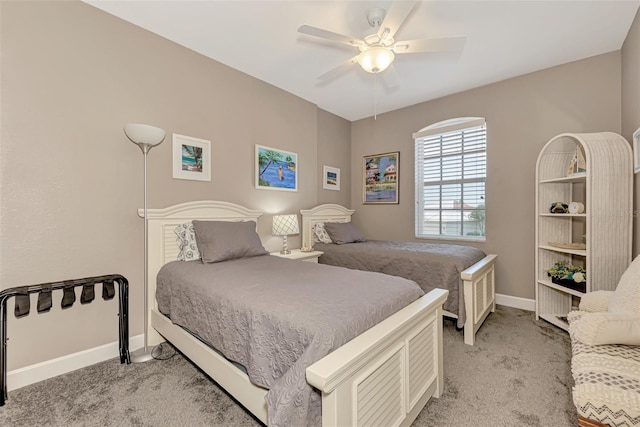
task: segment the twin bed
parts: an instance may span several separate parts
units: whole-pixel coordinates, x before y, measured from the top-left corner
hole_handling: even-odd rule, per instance
[[[464,342],[469,345],[474,345],[476,333],[490,312],[495,311],[495,263],[498,255],[485,253],[475,248],[467,246],[408,242],[367,241],[339,245],[331,243],[317,242],[314,238],[314,228],[319,223],[349,223],[354,211],[335,204],[324,204],[308,210],[301,210],[302,218],[302,247],[311,247],[324,252],[318,262],[332,265],[404,277],[414,281],[426,292],[436,288],[447,289],[450,293],[444,307],[444,315],[457,319],[457,328],[464,328]]]
[[[443,289],[423,290],[412,281],[403,278],[279,258],[265,254],[258,256],[238,256],[212,263],[197,261],[176,261],[179,252],[175,231],[176,227],[195,220],[216,221],[216,227],[239,228],[238,222],[257,221],[262,213],[226,202],[204,201],[184,203],[167,208],[148,210],[149,277],[158,279],[149,281],[149,345],[168,340],[208,374],[261,421],[269,425],[410,425],[431,397],[439,397],[443,389],[442,317],[449,290]],[[227,230],[212,237],[209,243],[225,254],[241,243],[218,240]],[[466,272],[477,280],[481,269],[485,282],[493,282],[493,269],[477,264],[475,270]],[[319,216],[303,217],[312,222],[320,219],[345,221],[344,217],[327,217],[326,205]]]
[[[317,424],[320,416],[322,426],[371,425],[410,425],[431,397],[439,397],[443,390],[442,306],[449,292],[439,289],[424,294],[412,281],[369,272],[359,272],[265,255],[231,260],[209,265],[196,261],[176,262],[179,251],[174,230],[177,226],[196,219],[233,222],[258,220],[262,213],[222,201],[187,202],[164,209],[148,209],[149,277],[155,278],[163,267],[179,265],[182,272],[167,272],[161,281],[170,287],[169,294],[197,301],[204,297],[201,289],[224,287],[217,283],[196,285],[196,292],[187,296],[185,289],[173,285],[190,279],[192,267],[199,267],[198,277],[203,269],[226,270],[221,277],[233,276],[248,269],[255,276],[231,283],[232,292],[217,296],[225,307],[249,305],[249,299],[263,301],[243,312],[234,312],[232,321],[217,319],[231,329],[231,323],[242,324],[241,331],[253,330],[255,323],[274,324],[277,328],[261,332],[272,345],[259,349],[266,364],[249,362],[241,367],[231,358],[254,358],[241,347],[262,340],[250,333],[233,338],[220,337],[223,349],[232,348],[231,356],[225,357],[204,341],[206,333],[195,331],[197,325],[178,325],[171,320],[183,321],[177,313],[179,303],[167,302],[171,319],[161,312],[156,301],[156,280],[149,280],[149,344],[154,345],[167,340],[188,357],[261,421],[269,425]],[[300,326],[289,311],[330,312],[336,302],[323,299],[342,288],[350,288],[346,283],[359,283],[353,295],[345,297],[335,321],[324,320],[337,335],[315,330],[318,317],[308,317]],[[367,300],[366,284],[376,280],[376,289],[387,293],[384,304]],[[307,295],[300,292],[319,288],[319,284],[310,281],[312,277],[323,277],[329,274],[337,284],[324,283],[328,291]],[[289,340],[273,343],[270,336],[290,334],[303,336],[301,345]],[[216,318],[219,314],[202,312],[196,303],[192,308],[196,318]],[[399,301],[391,303],[393,288],[403,288],[406,295],[394,296]],[[364,307],[350,321],[346,316],[360,305]],[[372,320],[358,314],[362,312],[376,312],[376,318]],[[294,304],[283,310],[286,293]],[[263,310],[266,305],[283,304],[270,312]],[[280,387],[279,377],[293,387]],[[275,392],[257,384],[276,387]],[[277,289],[278,283],[288,283],[283,289]],[[297,328],[311,326],[298,334]]]

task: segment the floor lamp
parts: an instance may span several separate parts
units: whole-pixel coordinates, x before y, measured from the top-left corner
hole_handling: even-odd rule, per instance
[[[139,146],[143,153],[144,161],[144,276],[143,280],[144,284],[144,347],[131,353],[131,359],[133,363],[144,362],[152,359],[151,349],[148,348],[148,240],[147,201],[147,156],[150,149],[159,144],[165,139],[165,130],[153,126],[142,124],[127,124],[124,128],[125,134],[131,141]]]

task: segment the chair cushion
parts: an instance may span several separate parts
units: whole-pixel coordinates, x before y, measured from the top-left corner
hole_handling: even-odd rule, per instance
[[[573,389],[573,400],[579,415],[599,422],[606,425],[619,426],[633,426],[640,425],[640,347],[636,346],[616,345],[602,345],[590,346],[574,338],[572,333],[572,372],[575,385]]]
[[[609,313],[630,314],[640,315],[640,257],[638,255],[623,274],[609,303]]]

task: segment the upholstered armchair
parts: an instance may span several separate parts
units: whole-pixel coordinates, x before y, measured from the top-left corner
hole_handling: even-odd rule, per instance
[[[579,416],[579,426],[640,426],[640,257],[637,257],[622,276],[615,291],[596,291],[585,294],[581,299],[579,310],[568,313],[569,329],[572,342],[572,372],[575,384],[573,388],[573,400]]]

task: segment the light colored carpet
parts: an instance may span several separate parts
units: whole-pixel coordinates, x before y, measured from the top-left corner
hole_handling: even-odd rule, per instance
[[[533,313],[499,306],[497,311],[491,314],[478,333],[476,346],[464,346],[461,332],[456,331],[453,321],[445,320],[444,336],[445,374],[445,394],[439,399],[432,399],[415,421],[414,426],[549,426],[560,427],[577,425],[577,418],[571,401],[570,342],[566,333],[543,321],[535,321]],[[10,392],[8,401],[0,410],[0,426],[260,426],[258,422],[195,366],[179,354],[170,359],[139,364],[121,365],[114,359]],[[168,347],[163,354],[171,353]]]

